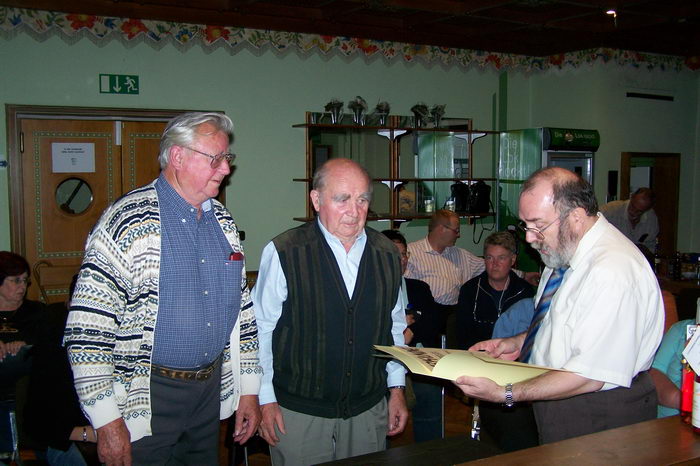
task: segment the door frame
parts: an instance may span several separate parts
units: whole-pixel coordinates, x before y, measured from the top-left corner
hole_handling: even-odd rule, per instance
[[[22,170],[22,159],[23,143],[20,133],[21,119],[63,119],[125,121],[167,121],[180,114],[196,110],[123,108],[111,107],[79,107],[5,104],[6,112],[9,190],[10,230],[11,250],[24,256],[26,245],[24,231],[24,208]],[[225,113],[219,110],[212,110],[217,112]]]
[[[629,152],[622,152],[620,162],[620,199],[629,199],[630,194],[630,182],[631,174],[630,170],[632,158],[637,157],[656,159],[660,160],[664,159],[676,164],[678,175],[673,181],[664,181],[664,190],[658,189],[653,180],[650,188],[654,190],[657,196],[657,200],[662,195],[668,200],[673,200],[674,210],[670,212],[663,212],[662,216],[670,216],[668,227],[672,231],[665,231],[662,221],[659,221],[659,236],[661,253],[669,257],[676,250],[678,230],[678,205],[680,189],[680,165],[681,153]],[[657,218],[660,214],[657,210]]]

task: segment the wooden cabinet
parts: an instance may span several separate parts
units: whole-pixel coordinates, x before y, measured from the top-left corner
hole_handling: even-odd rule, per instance
[[[498,182],[497,178],[474,178],[474,141],[497,132],[473,130],[471,119],[445,118],[439,127],[413,127],[413,117],[393,115],[388,117],[384,126],[379,126],[376,118],[368,117],[365,125],[352,124],[352,115],[345,114],[339,124],[332,124],[320,114],[306,113],[306,123],[293,125],[306,131],[306,177],[293,180],[307,184],[307,194],[311,188],[311,180],[315,169],[328,159],[342,157],[353,159],[365,167],[372,177],[373,198],[368,216],[369,220],[389,219],[396,222],[430,217],[435,209],[446,207],[454,192],[458,192],[455,209],[460,216],[472,218],[498,215],[494,203]],[[307,197],[306,217],[294,219],[306,222],[314,217],[313,208]],[[464,192],[471,194],[471,202],[464,200]],[[478,190],[481,202],[475,202]],[[452,187],[458,183],[465,185]]]

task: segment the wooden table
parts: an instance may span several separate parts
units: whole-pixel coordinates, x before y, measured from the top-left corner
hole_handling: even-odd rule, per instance
[[[475,461],[468,464],[485,465],[513,465],[517,464],[556,465],[658,465],[681,464],[700,464],[700,435],[694,433],[690,426],[681,422],[679,416],[654,420],[562,441],[537,447]]]
[[[393,448],[383,451],[328,463],[325,465],[359,465],[436,466],[460,464],[487,465],[573,465],[647,465],[700,464],[700,435],[694,433],[690,426],[681,422],[679,416],[674,416],[645,422],[510,453],[501,454],[493,447],[465,437],[456,437]]]
[[[389,465],[406,466],[431,466],[452,465],[480,458],[484,458],[499,454],[500,450],[494,447],[465,436],[460,436],[397,447],[370,454],[324,463],[324,465],[345,466]]]

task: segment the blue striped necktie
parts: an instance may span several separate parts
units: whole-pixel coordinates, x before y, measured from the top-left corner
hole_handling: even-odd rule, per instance
[[[539,301],[530,325],[528,329],[526,337],[520,353],[519,361],[528,363],[536,335],[540,327],[542,322],[550,307],[552,299],[560,285],[567,268],[563,268],[554,269],[548,280],[542,295]]]

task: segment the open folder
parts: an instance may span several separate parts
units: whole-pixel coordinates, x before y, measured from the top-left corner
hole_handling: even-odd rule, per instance
[[[498,359],[489,356],[483,352],[447,349],[388,346],[375,345],[375,348],[389,354],[404,364],[412,373],[446,379],[453,381],[462,375],[488,378],[500,385],[520,382],[537,376],[548,371],[557,369]]]

